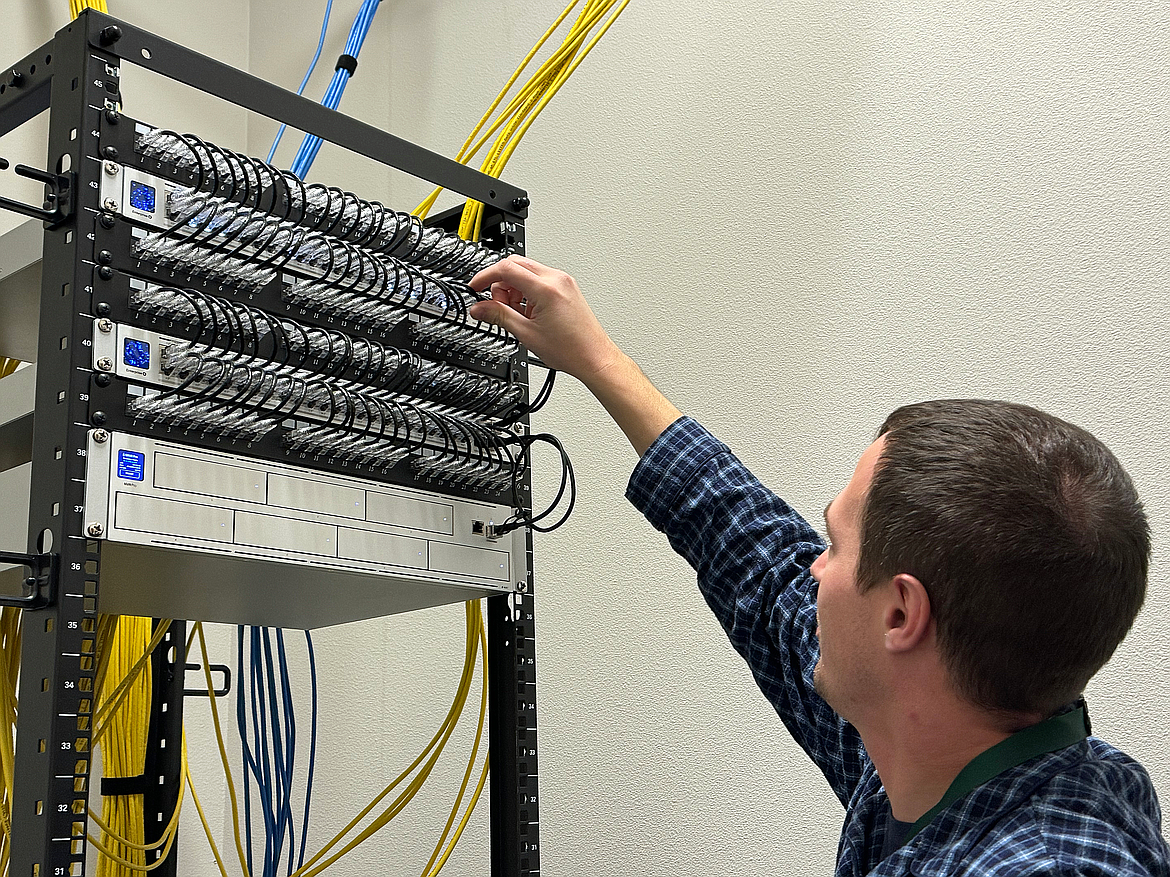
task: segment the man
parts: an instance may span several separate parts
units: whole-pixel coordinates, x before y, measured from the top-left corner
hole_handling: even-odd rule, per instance
[[[1144,599],[1149,551],[1148,525],[1132,484],[1113,455],[1087,432],[1023,405],[972,400],[925,403],[896,410],[861,458],[849,483],[825,508],[828,547],[800,516],[760,484],[722,444],[675,408],[609,339],[568,274],[513,256],[474,277],[473,289],[490,289],[493,301],[474,304],[471,315],[506,328],[548,365],[578,377],[609,411],[641,457],[626,494],[697,571],[701,591],[791,733],[822,771],[847,810],[836,874],[1170,875],[1170,850],[1161,835],[1159,805],[1142,766],[1089,733],[1080,692],[1124,637]]]

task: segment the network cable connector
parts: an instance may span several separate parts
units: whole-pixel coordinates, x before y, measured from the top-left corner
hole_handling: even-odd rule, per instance
[[[515,523],[531,517],[525,421],[529,406],[526,356],[511,336],[469,317],[469,278],[504,254],[347,191],[302,181],[254,158],[124,118],[105,132],[116,139],[102,163],[91,347],[93,428],[88,435],[85,510],[86,533],[104,541],[103,564],[117,584],[103,589],[104,611],[306,628],[514,590],[528,581],[527,533]]]

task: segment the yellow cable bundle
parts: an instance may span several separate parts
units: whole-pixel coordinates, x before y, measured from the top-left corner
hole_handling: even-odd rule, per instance
[[[98,662],[94,689],[101,693],[93,727],[92,745],[96,746],[108,737],[113,741],[102,746],[104,776],[135,776],[143,772],[149,721],[150,655],[163,639],[170,621],[162,621],[152,637],[150,633],[151,619],[110,616],[100,616],[97,635]],[[150,870],[162,864],[176,838],[187,770],[184,746],[178,805],[160,840],[149,845],[141,842],[144,836],[142,796],[104,798],[102,818],[91,813],[90,817],[103,833],[101,842],[90,835],[89,842],[99,850],[98,875],[120,875]],[[8,606],[0,611],[0,838],[0,875],[8,877],[11,846],[11,811],[18,702],[15,692],[20,668],[22,612]],[[162,846],[162,856],[152,865],[144,865],[146,852]]]
[[[456,160],[465,164],[478,153],[493,135],[497,135],[480,169],[490,176],[499,177],[519,142],[540,113],[610,27],[628,4],[630,0],[588,0],[560,46],[538,69],[499,114],[483,135],[475,139],[534,56],[580,1],[573,0],[527,55],[481,119],[456,156]],[[478,240],[483,212],[483,203],[469,200],[465,206],[459,229],[459,236],[471,240]],[[442,190],[438,188],[415,210],[415,215],[425,219]]]
[[[149,652],[152,639],[151,619],[127,616],[102,619],[104,628],[98,632],[101,652],[99,696],[94,731],[94,744],[101,744],[103,777],[135,777],[144,773],[150,716],[151,674]],[[90,840],[100,851],[97,869],[97,877],[126,877],[146,867],[143,795],[103,796],[101,818],[93,817],[102,831],[101,842]]]
[[[70,0],[70,7],[71,17],[75,19],[87,8],[93,8],[104,13],[108,13],[107,5],[105,0]]]
[[[102,745],[104,776],[138,776],[145,765],[146,743],[150,717],[151,655],[165,637],[171,621],[162,619],[144,644],[143,637],[150,633],[151,619],[104,615],[99,618],[97,636],[99,656],[94,688],[101,693],[94,723],[93,746]],[[103,797],[103,816],[90,813],[90,818],[103,833],[101,841],[89,834],[88,840],[99,852],[98,875],[123,875],[154,870],[164,863],[177,837],[187,771],[185,739],[181,755],[180,784],[176,808],[158,840],[149,844],[144,843],[142,795]],[[161,848],[161,854],[150,864],[145,864],[146,853]],[[110,762],[111,758],[122,759],[127,747],[131,750],[128,763]],[[103,743],[110,734],[116,736],[112,744]],[[128,725],[132,730],[128,739],[124,729]]]
[[[18,705],[16,693],[16,685],[19,674],[21,641],[21,611],[7,606],[0,613],[0,775],[2,779],[2,789],[0,793],[0,875],[8,875],[11,849],[11,816],[13,796],[14,753]]]

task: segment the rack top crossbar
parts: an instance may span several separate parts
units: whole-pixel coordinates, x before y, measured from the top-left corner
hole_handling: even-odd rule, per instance
[[[74,24],[85,27],[89,45],[127,61],[323,139],[337,145],[489,205],[512,217],[526,218],[529,200],[526,191],[355,119],[226,64],[90,8],[84,11]]]

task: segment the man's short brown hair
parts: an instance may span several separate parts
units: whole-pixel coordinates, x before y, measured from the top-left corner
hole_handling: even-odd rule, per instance
[[[897,573],[909,573],[921,580],[929,595],[941,653],[959,693],[978,706],[995,711],[1050,714],[1080,695],[1089,679],[1109,659],[1130,628],[1144,600],[1150,552],[1149,527],[1134,486],[1115,456],[1090,433],[1051,415],[1023,405],[981,400],[942,400],[901,407],[888,417],[879,434],[886,437],[862,515],[858,580],[863,590]]]

